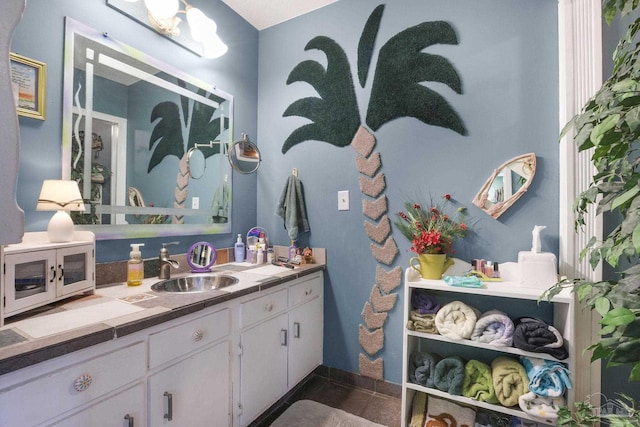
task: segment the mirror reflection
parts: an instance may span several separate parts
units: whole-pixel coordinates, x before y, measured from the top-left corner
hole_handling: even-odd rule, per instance
[[[474,199],[473,203],[494,218],[498,218],[526,192],[535,174],[536,166],[536,158],[534,153],[528,153],[510,159],[494,170],[492,174],[482,187]]]
[[[74,217],[74,222],[104,238],[125,237],[123,227],[141,237],[178,234],[223,233],[230,231],[231,188],[231,169],[225,148],[231,141],[233,98],[228,94],[71,19],[66,17],[63,140],[63,179],[72,178],[78,181],[87,211]],[[196,144],[200,144],[196,154],[190,157]]]
[[[212,267],[216,261],[217,255],[215,247],[210,243],[202,241],[194,244],[189,248],[187,255],[187,261],[193,273],[197,273],[210,272]]]

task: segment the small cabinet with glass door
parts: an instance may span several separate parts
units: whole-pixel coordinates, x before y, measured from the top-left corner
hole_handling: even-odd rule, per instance
[[[74,234],[74,241],[62,243],[49,243],[46,232],[25,233],[22,243],[9,245],[4,248],[3,258],[2,289],[3,314],[0,320],[1,326],[5,318],[79,293],[92,292],[95,288],[95,242],[93,232],[79,231]]]

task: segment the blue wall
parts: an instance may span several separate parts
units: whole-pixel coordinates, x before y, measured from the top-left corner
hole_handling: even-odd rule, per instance
[[[175,67],[179,68],[233,95],[235,99],[235,138],[244,132],[255,138],[257,130],[257,87],[258,31],[223,3],[193,0],[189,3],[198,7],[216,20],[219,33],[229,47],[227,54],[217,59],[204,59],[179,46],[108,6],[105,0],[58,0],[54,3],[43,0],[29,0],[22,20],[15,32],[11,47],[12,51],[47,64],[46,120],[42,121],[20,117],[21,140],[20,167],[17,188],[17,202],[25,211],[26,231],[44,231],[51,216],[51,212],[35,212],[35,206],[43,179],[59,179],[61,175],[62,96],[64,33],[64,17],[68,16],[93,28],[106,32],[112,37]],[[180,247],[171,247],[174,253],[185,252],[192,243],[199,240],[211,241],[216,247],[231,247],[236,239],[231,237],[256,225],[256,175],[244,176],[233,174],[234,207],[232,221],[232,233],[213,236],[186,236],[181,238],[136,239],[145,243],[143,258],[157,257],[162,241],[180,240]],[[130,250],[128,240],[97,241],[97,261],[102,262],[126,259]]]
[[[440,196],[450,192],[458,202],[467,205],[469,214],[475,222],[473,235],[456,247],[461,258],[482,258],[501,262],[517,260],[517,252],[531,248],[531,231],[534,225],[547,225],[542,242],[542,250],[557,253],[558,247],[558,103],[557,2],[553,0],[530,2],[495,0],[487,2],[417,0],[387,1],[373,58],[375,64],[378,48],[391,37],[404,29],[425,21],[442,20],[450,22],[458,32],[459,46],[433,46],[429,51],[443,55],[451,61],[463,80],[463,95],[458,95],[444,86],[435,86],[464,119],[469,135],[465,136],[407,118],[398,119],[383,126],[375,134],[386,180],[390,219],[394,219],[405,198],[413,194]],[[287,177],[295,167],[304,185],[311,232],[302,237],[300,244],[327,248],[328,258],[325,316],[325,364],[357,373],[359,352],[358,327],[363,321],[360,314],[375,282],[376,263],[369,248],[371,242],[364,231],[364,217],[355,161],[356,151],[350,147],[338,148],[323,142],[310,141],[297,145],[283,155],[280,148],[291,132],[308,121],[298,117],[282,118],[286,107],[300,98],[317,95],[311,86],[303,83],[285,84],[289,73],[299,62],[312,59],[326,65],[326,57],[319,51],[304,51],[306,43],[315,36],[324,35],[333,39],[344,49],[355,73],[358,42],[366,21],[378,3],[367,0],[342,0],[317,11],[260,32],[258,139],[264,158],[258,177],[257,190],[258,224],[266,228],[277,243],[287,240],[282,220],[273,213]],[[538,168],[532,186],[522,199],[496,221],[469,203],[496,166],[513,156],[534,151],[538,158]],[[399,287],[399,298],[385,326],[385,349],[379,354],[385,361],[385,380],[401,383],[403,294]],[[395,229],[393,235],[401,251],[393,266],[407,267],[411,255],[409,242]],[[371,76],[364,89],[355,83],[361,116],[365,116],[371,84]],[[338,190],[350,190],[351,210],[337,211]]]

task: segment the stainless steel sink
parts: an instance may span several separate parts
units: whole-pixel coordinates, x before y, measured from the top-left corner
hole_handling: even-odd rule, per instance
[[[193,275],[173,278],[155,283],[151,287],[152,291],[165,292],[188,293],[199,292],[204,292],[223,288],[238,283],[238,279],[232,276],[221,274],[203,274],[201,275]]]

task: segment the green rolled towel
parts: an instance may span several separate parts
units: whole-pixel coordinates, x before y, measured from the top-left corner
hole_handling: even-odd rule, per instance
[[[518,405],[518,398],[529,391],[528,385],[529,381],[525,368],[517,361],[511,358],[503,356],[500,356],[492,361],[491,366],[494,390],[499,402],[504,406],[509,407]]]
[[[458,356],[453,356],[444,358],[436,364],[434,374],[434,383],[438,389],[453,395],[462,395],[465,371],[464,366],[464,361]]]
[[[469,360],[465,365],[465,376],[462,395],[472,399],[493,404],[499,403],[493,384],[493,379],[490,365],[477,360]]]

